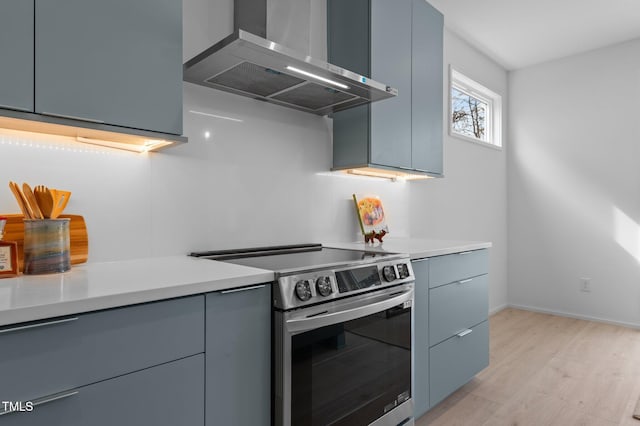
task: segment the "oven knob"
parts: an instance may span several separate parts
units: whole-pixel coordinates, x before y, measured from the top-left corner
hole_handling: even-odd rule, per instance
[[[312,295],[310,285],[308,280],[301,280],[296,283],[295,288],[295,292],[297,297],[302,301],[306,301],[310,299]]]
[[[404,264],[398,264],[397,267],[400,280],[408,277],[410,276],[408,265],[403,263]]]
[[[323,276],[325,277],[319,277],[316,282],[316,288],[319,294],[323,296],[324,297],[329,296],[333,291],[331,284],[330,278],[327,276]]]
[[[382,271],[384,279],[388,282],[393,282],[396,278],[396,274],[393,266],[385,266]]]

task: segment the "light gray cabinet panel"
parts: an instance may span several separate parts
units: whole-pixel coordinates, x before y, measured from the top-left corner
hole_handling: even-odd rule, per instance
[[[413,260],[412,265],[415,276],[414,311],[414,362],[413,375],[414,391],[413,396],[415,417],[417,418],[426,412],[429,408],[429,294],[428,275],[429,263],[429,259]]]
[[[4,426],[112,426],[116,425],[123,426],[200,426],[204,424],[204,355],[201,354],[83,387],[77,388],[61,395],[77,394],[36,406],[32,412],[21,413],[17,412],[0,417],[0,423]]]
[[[443,32],[444,16],[424,0],[413,0],[412,29],[412,38],[411,49],[412,53],[411,76],[412,97],[411,116],[412,148],[412,168],[436,174],[443,175]]]
[[[34,0],[1,0],[0,5],[0,56],[1,60],[0,73],[0,108],[9,108],[33,112],[34,92],[33,88],[34,70]]]
[[[35,55],[36,59],[35,88],[36,96],[35,109],[38,113],[59,115],[99,121],[113,125],[176,134],[182,134],[182,4],[180,0],[35,0]]]
[[[371,156],[370,161],[374,164],[395,167],[412,168],[411,120],[412,92],[411,82],[412,62],[411,24],[412,16],[411,0],[390,1],[386,0],[371,0],[371,78],[390,85],[398,89],[398,96],[371,105]]]
[[[432,289],[429,293],[429,336],[430,347],[445,340],[453,335],[487,320],[488,316],[488,275],[482,275]]]
[[[431,262],[429,274],[429,284],[431,288],[461,280],[471,277],[488,273],[488,249],[482,249],[480,250],[470,251],[435,257],[431,258]]]
[[[237,291],[209,293],[206,297],[206,424],[212,426],[217,425],[258,426],[271,424],[271,291],[270,284],[256,288]]]
[[[3,400],[27,400],[80,386],[199,353],[204,352],[204,295],[102,311],[70,317],[47,320],[33,324],[21,324],[5,327],[0,330],[0,369],[2,376],[0,383],[0,394]],[[18,328],[38,324],[30,328]]]
[[[489,325],[486,321],[466,331],[472,331],[462,337],[454,336],[430,349],[430,402],[432,407],[461,386],[471,380],[475,374],[489,365]]]

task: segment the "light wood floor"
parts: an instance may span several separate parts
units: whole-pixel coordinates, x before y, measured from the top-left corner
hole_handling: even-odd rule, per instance
[[[417,426],[436,425],[505,425],[560,426],[585,425],[602,426],[617,425],[640,426],[640,421],[632,418],[632,413],[640,394],[640,330],[513,309],[506,309],[490,317],[490,366],[479,375],[415,422]]]

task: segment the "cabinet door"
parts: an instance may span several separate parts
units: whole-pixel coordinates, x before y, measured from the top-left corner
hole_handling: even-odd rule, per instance
[[[411,0],[400,0],[391,2],[387,0],[371,0],[371,78],[399,89],[397,97],[371,104],[371,164],[405,168],[411,168],[412,149],[411,144],[411,74],[412,70],[411,59],[411,15],[412,11]]]
[[[182,134],[182,6],[179,0],[36,0],[35,54],[36,58],[35,85],[35,108],[38,113],[71,117],[121,126],[177,134]]]
[[[412,103],[411,114],[412,148],[412,167],[415,169],[441,175],[443,171],[443,21],[443,15],[424,0],[413,0],[413,15],[411,52],[412,50]]]
[[[414,315],[414,364],[413,368],[414,386],[414,393],[413,393],[415,416],[417,419],[429,409],[429,341],[428,337],[429,327],[429,299],[429,287],[428,282],[429,274],[428,270],[429,266],[429,259],[413,260],[412,265],[415,276]]]
[[[181,425],[195,426],[204,425],[204,355],[200,354],[91,385],[52,395],[49,401],[35,406],[31,412],[16,412],[2,416],[0,422],[4,426],[49,426],[53,425],[76,426],[172,426]]]
[[[212,293],[208,294],[206,300],[206,425],[238,425],[236,426],[250,425],[254,426],[271,425],[271,289],[269,284],[250,288]]]
[[[2,63],[0,67],[0,108],[9,108],[33,112],[33,108],[34,44],[34,0],[3,0],[0,4],[0,56]]]

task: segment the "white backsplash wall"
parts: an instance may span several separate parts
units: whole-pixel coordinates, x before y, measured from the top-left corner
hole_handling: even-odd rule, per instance
[[[445,76],[443,88],[445,101],[444,140],[444,178],[410,183],[410,189],[412,206],[410,214],[412,236],[449,239],[491,241],[494,245],[490,250],[490,310],[494,311],[507,305],[507,282],[506,165],[506,152],[509,148],[509,140],[503,137],[504,150],[497,150],[453,137],[448,135],[448,106],[449,88],[448,67],[451,63],[457,70],[503,96],[503,126],[506,130],[507,74],[505,70],[450,31],[445,29],[444,40]]]
[[[509,153],[509,245],[510,249],[509,288],[509,303],[553,312],[612,321],[640,327],[640,126],[637,116],[637,100],[640,96],[640,39],[512,72],[510,76],[510,136],[513,146]],[[591,292],[580,292],[580,278],[591,278]]]
[[[184,123],[188,144],[151,156],[152,193],[152,254],[159,255],[205,249],[337,240],[348,241],[358,238],[359,230],[351,193],[379,194],[383,199],[392,235],[408,236],[409,214],[408,183],[353,177],[341,177],[328,173],[332,164],[331,123],[329,119],[194,85],[185,82],[184,97],[185,106]]]

